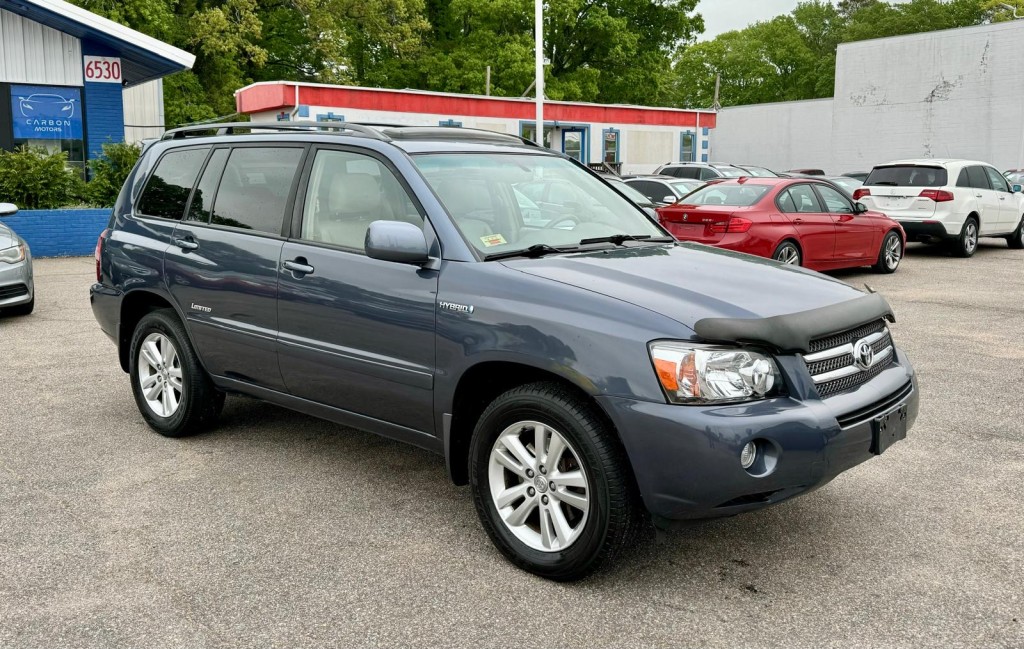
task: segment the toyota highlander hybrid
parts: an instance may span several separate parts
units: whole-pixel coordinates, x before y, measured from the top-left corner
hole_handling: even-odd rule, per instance
[[[503,555],[524,569],[557,581],[581,578],[622,551],[646,524],[728,516],[771,505],[813,490],[904,438],[919,412],[915,372],[889,331],[894,315],[884,298],[802,268],[697,244],[680,243],[614,188],[568,157],[509,136],[466,129],[277,124],[177,128],[148,149],[127,180],[96,249],[97,279],[91,290],[92,307],[102,329],[116,344],[140,412],[153,430],[174,438],[212,427],[227,394],[243,394],[442,453],[453,482],[469,485],[482,525]],[[525,220],[518,195],[540,195]]]

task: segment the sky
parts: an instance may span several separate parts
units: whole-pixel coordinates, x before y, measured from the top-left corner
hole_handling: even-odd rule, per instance
[[[700,0],[696,10],[703,15],[705,22],[705,31],[700,40],[709,40],[724,32],[743,28],[754,22],[770,19],[781,14],[788,13],[797,6],[799,0]]]

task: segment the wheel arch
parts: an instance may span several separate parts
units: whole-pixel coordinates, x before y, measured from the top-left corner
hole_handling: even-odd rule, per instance
[[[450,479],[457,485],[468,484],[468,465],[470,444],[476,423],[487,406],[502,393],[519,386],[536,382],[550,382],[562,385],[593,405],[596,411],[618,435],[613,422],[594,397],[594,392],[562,375],[548,369],[522,362],[506,360],[484,360],[466,369],[460,377],[455,389],[450,408],[451,412],[444,415],[443,430],[444,453]]]
[[[130,365],[130,350],[132,338],[137,325],[145,315],[153,311],[161,309],[171,309],[184,325],[185,320],[174,303],[166,296],[158,292],[146,289],[136,289],[125,294],[121,301],[119,318],[118,335],[118,352],[120,365],[123,371],[128,372]],[[185,329],[190,338],[189,343],[194,345],[186,325]]]

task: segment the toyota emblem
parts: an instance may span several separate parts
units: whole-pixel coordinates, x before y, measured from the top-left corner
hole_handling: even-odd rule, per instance
[[[873,365],[874,353],[872,345],[865,339],[861,339],[854,344],[853,356],[855,365],[862,371],[869,369]]]

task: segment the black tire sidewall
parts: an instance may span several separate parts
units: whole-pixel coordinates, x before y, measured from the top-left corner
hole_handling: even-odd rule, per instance
[[[609,484],[600,458],[587,428],[565,411],[557,401],[539,395],[521,394],[513,401],[502,402],[501,398],[485,412],[478,423],[471,448],[470,480],[477,509],[486,530],[498,548],[515,564],[538,575],[553,579],[573,579],[587,572],[589,567],[598,557],[606,538],[610,514]],[[569,548],[556,552],[542,552],[528,547],[510,531],[500,517],[491,497],[488,473],[490,453],[497,438],[507,427],[517,422],[534,420],[554,428],[568,440],[581,462],[589,485],[590,507],[583,532]]]
[[[896,272],[901,264],[903,254],[905,254],[905,245],[902,239],[896,231],[889,231],[883,239],[879,252],[876,269],[880,272],[890,274]],[[895,267],[889,267],[886,261],[886,252],[889,243],[892,238],[896,238],[900,242],[901,250],[901,258],[897,263]]]
[[[975,254],[978,248],[980,236],[980,227],[977,220],[973,217],[969,217],[964,223],[960,234],[955,241],[956,248],[955,253],[962,258],[970,258]],[[974,224],[976,233],[974,249],[968,252],[966,245],[968,225],[973,222]]]
[[[129,369],[132,391],[140,412],[149,426],[162,435],[170,437],[178,437],[188,434],[185,427],[196,398],[195,372],[195,357],[189,342],[176,318],[165,311],[155,311],[143,317],[134,331],[131,344]],[[177,409],[171,417],[160,417],[150,409],[143,394],[138,376],[139,360],[142,342],[152,333],[159,333],[165,336],[174,344],[181,365],[183,386],[181,400]]]
[[[779,244],[773,253],[772,258],[773,260],[781,262],[778,258],[781,251],[788,247],[793,248],[797,256],[797,264],[786,264],[789,265],[802,266],[803,259],[800,248],[794,243],[792,241],[786,240]]]

